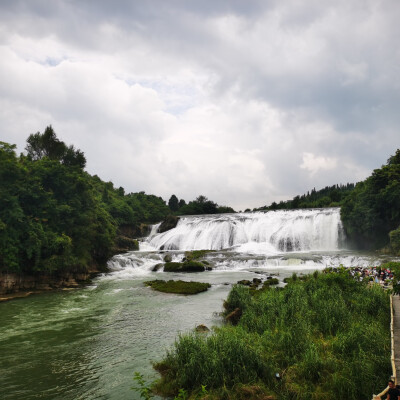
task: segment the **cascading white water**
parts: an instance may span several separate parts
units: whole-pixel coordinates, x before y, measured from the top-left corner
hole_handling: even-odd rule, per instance
[[[175,228],[164,233],[150,236],[148,240],[151,247],[160,250],[196,250],[201,249],[218,250],[235,248],[243,252],[251,252],[256,249],[264,253],[299,251],[330,251],[338,249],[342,234],[342,227],[339,208],[330,208],[328,209],[313,209],[285,210],[265,212],[182,217]]]

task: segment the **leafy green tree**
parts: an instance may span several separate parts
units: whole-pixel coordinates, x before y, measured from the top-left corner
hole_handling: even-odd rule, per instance
[[[46,157],[52,160],[60,161],[67,166],[76,166],[83,169],[87,163],[83,152],[74,148],[74,146],[68,146],[57,138],[56,134],[50,124],[45,130],[43,134],[39,132],[30,135],[27,140],[27,145],[26,147],[27,155],[30,160],[37,161]]]
[[[400,165],[400,149],[397,149],[394,155],[389,158],[387,162],[387,165],[391,166],[392,165]]]
[[[177,196],[173,194],[170,198],[168,202],[168,205],[171,211],[176,212],[174,211],[178,211],[179,207],[179,202]]]
[[[181,208],[186,205],[186,201],[184,199],[180,199],[178,204],[179,208]]]
[[[72,145],[67,148],[66,149],[63,156],[62,157],[62,163],[67,166],[76,166],[82,169],[84,169],[86,165],[86,159],[83,152],[82,153],[79,149],[75,150],[74,145],[73,147]]]
[[[43,134],[39,132],[32,134],[28,137],[27,142],[26,150],[29,158],[35,161],[39,160],[45,157],[55,160],[60,160],[63,156],[66,151],[66,147],[65,143],[61,141],[57,138],[52,126],[47,126]]]

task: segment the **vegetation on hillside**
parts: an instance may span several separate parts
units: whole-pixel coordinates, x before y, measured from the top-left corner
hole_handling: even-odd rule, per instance
[[[388,159],[386,165],[374,170],[370,177],[356,184],[337,185],[329,186],[317,191],[313,190],[304,195],[295,197],[291,200],[274,203],[268,206],[253,209],[253,211],[264,211],[286,209],[332,207],[341,207],[341,217],[348,240],[356,247],[360,249],[380,249],[386,246],[386,249],[395,254],[400,256],[400,150],[398,149],[395,154]]]
[[[226,315],[236,311],[238,318],[229,320],[237,325],[228,324],[215,330],[213,334],[206,336],[194,333],[181,335],[163,360],[154,366],[163,376],[155,386],[155,391],[165,396],[173,396],[183,389],[189,393],[188,398],[221,399],[322,399],[326,400],[371,398],[372,393],[380,392],[386,385],[386,381],[391,372],[390,357],[390,329],[389,295],[378,286],[369,287],[366,283],[354,280],[344,269],[336,273],[321,274],[316,272],[302,280],[292,278],[284,289],[267,289],[255,291],[241,285],[234,286],[225,304]],[[208,393],[205,397],[200,394],[205,385]]]
[[[347,183],[346,185],[340,185],[326,186],[325,188],[318,190],[313,189],[306,194],[299,196],[295,196],[292,200],[282,201],[278,203],[274,202],[271,205],[253,209],[253,211],[260,211],[277,210],[288,209],[311,208],[337,207],[341,205],[342,201],[354,190],[355,184],[351,183]],[[250,211],[248,208],[246,211]]]
[[[400,150],[397,150],[394,156],[389,158],[386,165],[374,170],[371,176],[364,181],[357,184],[353,192],[343,201],[341,211],[341,217],[347,234],[350,240],[359,248],[380,248],[390,242],[392,250],[399,254],[400,250]]]
[[[16,146],[0,141],[0,271],[23,273],[70,271],[85,271],[94,265],[98,266],[104,264],[113,251],[118,235],[132,236],[140,234],[140,223],[152,223],[160,221],[171,211],[162,198],[140,192],[125,195],[123,188],[114,188],[112,182],[104,182],[96,176],[91,176],[83,169],[86,164],[84,153],[59,140],[51,127],[47,127],[44,133],[31,134],[27,141],[27,155],[16,156]]]

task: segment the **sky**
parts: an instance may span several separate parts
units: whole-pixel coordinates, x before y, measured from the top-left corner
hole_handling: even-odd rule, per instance
[[[400,23],[400,2],[396,0],[230,0],[0,0],[0,140],[17,145],[18,154],[24,151],[27,137],[51,125],[60,139],[85,153],[88,172],[125,189],[126,193],[144,191],[168,200],[172,194],[189,201],[200,195],[238,210],[266,205],[330,185],[363,180],[388,160],[400,146]]]

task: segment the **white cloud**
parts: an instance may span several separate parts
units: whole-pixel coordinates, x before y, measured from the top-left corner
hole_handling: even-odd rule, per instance
[[[322,170],[331,170],[336,168],[337,164],[337,159],[333,158],[325,157],[321,156],[317,156],[311,153],[303,153],[303,161],[299,168],[305,169],[310,172],[311,176],[315,175],[317,173]]]

